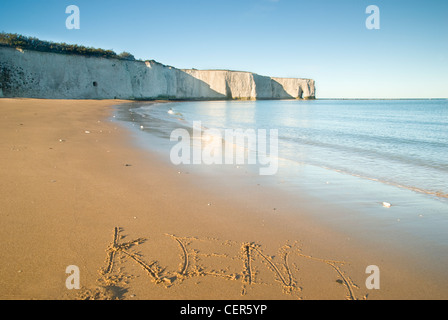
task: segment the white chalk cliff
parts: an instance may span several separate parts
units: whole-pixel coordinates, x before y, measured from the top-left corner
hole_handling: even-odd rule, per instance
[[[218,100],[233,99],[293,99],[302,98],[307,99],[315,97],[314,80],[308,79],[284,78],[273,78],[248,72],[243,72],[223,70],[211,70],[179,69],[163,65],[154,61],[131,61],[108,58],[103,58],[40,52],[28,50],[19,50],[7,47],[0,47],[0,97],[16,97],[62,99],[166,99],[205,100],[214,99]]]

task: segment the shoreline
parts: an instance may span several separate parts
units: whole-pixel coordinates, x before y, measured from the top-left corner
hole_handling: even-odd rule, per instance
[[[179,168],[166,164],[159,156],[136,147],[128,130],[109,120],[114,106],[128,101],[106,100],[99,101],[75,100],[0,99],[0,115],[4,164],[0,170],[4,182],[1,187],[2,229],[0,296],[4,299],[230,299],[447,299],[446,279],[437,286],[437,274],[429,275],[409,266],[395,252],[385,252],[371,244],[366,251],[366,243],[356,243],[310,216],[309,209],[319,207],[328,211],[327,205],[300,196],[301,212],[296,212],[297,207],[289,205],[287,196],[281,197],[268,188],[245,190],[245,195],[234,191],[235,180],[227,179],[218,187],[212,177],[205,178],[193,173],[179,174]],[[381,290],[369,290],[365,288],[366,268],[373,260],[381,268]],[[67,291],[65,267],[76,264],[80,269],[82,289]],[[128,247],[118,246],[129,241]]]

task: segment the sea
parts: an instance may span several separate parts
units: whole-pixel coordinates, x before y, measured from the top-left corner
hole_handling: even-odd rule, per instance
[[[275,174],[264,176],[258,175],[260,164],[238,163],[195,165],[182,165],[182,170],[198,171],[204,174],[227,175],[230,170],[243,173],[258,184],[269,184],[281,192],[290,194],[292,201],[297,194],[321,201],[347,214],[329,216],[316,210],[315,215],[324,220],[330,220],[342,227],[353,228],[354,223],[364,236],[377,236],[390,241],[400,239],[405,247],[415,243],[448,256],[448,99],[410,100],[343,100],[318,99],[312,100],[206,101],[158,103],[139,102],[117,106],[113,119],[130,129],[134,135],[136,144],[153,152],[157,152],[174,166],[171,152],[180,140],[171,138],[175,129],[183,129],[191,133],[198,122],[204,133],[210,129],[221,132],[240,129],[266,133],[268,143],[272,129],[276,131],[278,149],[274,154],[278,167]],[[260,152],[257,146],[246,144],[235,146],[246,149],[246,161],[249,154]],[[270,144],[266,150],[269,156]]]

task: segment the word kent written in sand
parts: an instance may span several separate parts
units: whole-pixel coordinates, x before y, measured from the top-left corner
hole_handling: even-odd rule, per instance
[[[303,254],[297,243],[284,245],[279,249],[277,257],[266,254],[258,244],[252,243],[239,243],[229,240],[223,241],[211,238],[203,239],[191,237],[180,237],[166,234],[178,245],[181,262],[177,271],[168,271],[168,267],[163,267],[156,261],[147,262],[141,253],[133,251],[132,247],[145,243],[148,239],[140,238],[125,242],[120,241],[125,237],[120,235],[122,230],[116,226],[114,230],[113,241],[107,249],[106,266],[99,271],[100,277],[97,281],[99,286],[92,290],[84,288],[77,298],[90,300],[101,299],[119,299],[124,298],[116,292],[124,292],[121,286],[126,285],[133,276],[123,274],[120,269],[116,267],[117,262],[133,262],[143,269],[153,284],[168,289],[178,286],[189,279],[208,277],[214,277],[241,283],[240,296],[250,295],[250,290],[258,286],[275,286],[282,290],[283,294],[289,295],[302,300],[301,293],[304,289],[296,276],[301,270],[300,263],[310,263],[326,270],[330,277],[336,277],[335,283],[340,286],[341,298],[356,300],[356,292],[359,288],[342,269],[346,262],[318,258]],[[204,253],[193,247],[201,244],[212,244],[226,250],[220,253]],[[222,268],[226,261],[232,261],[234,266],[240,266],[240,270],[232,270],[229,266]],[[209,266],[204,263],[204,259],[210,259]],[[294,263],[289,262],[294,257]],[[366,294],[362,299],[368,299]],[[214,265],[211,261],[215,261]]]

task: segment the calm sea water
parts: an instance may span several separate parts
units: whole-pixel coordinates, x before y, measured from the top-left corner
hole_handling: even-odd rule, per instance
[[[281,101],[227,101],[177,102],[146,105],[141,103],[119,108],[115,118],[125,121],[141,137],[153,137],[151,141],[143,139],[149,147],[157,149],[169,157],[169,150],[175,143],[169,141],[170,133],[176,128],[191,128],[193,121],[201,121],[202,127],[222,129],[277,129],[279,136],[279,171],[270,180],[289,190],[305,190],[314,196],[321,196],[347,206],[357,206],[368,213],[373,213],[383,201],[392,203],[395,214],[394,218],[400,219],[411,213],[420,217],[425,214],[441,214],[448,217],[448,100],[323,100],[307,101],[285,100]]]

